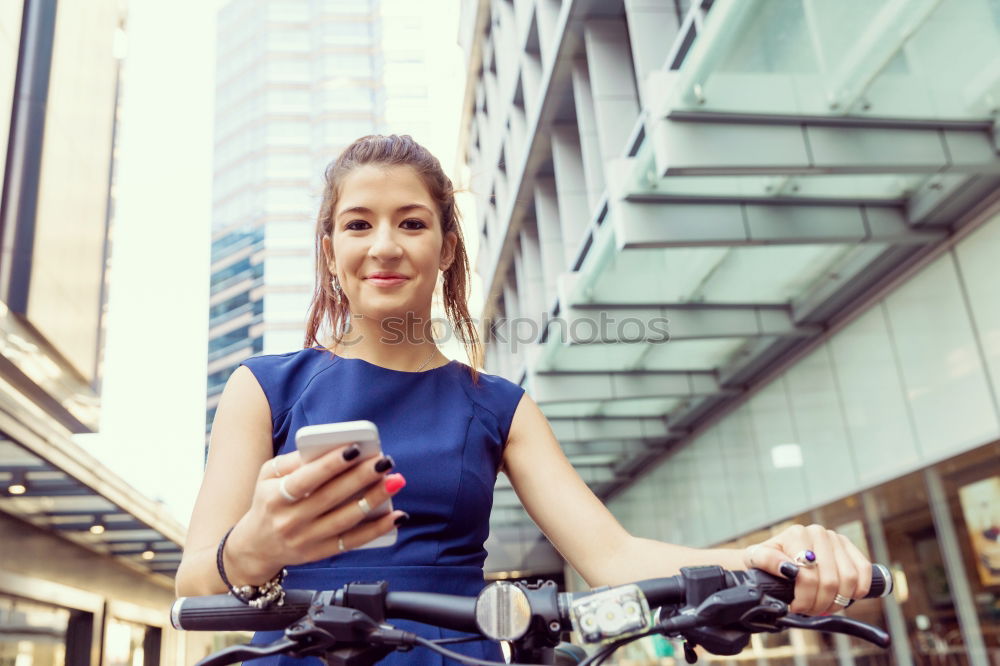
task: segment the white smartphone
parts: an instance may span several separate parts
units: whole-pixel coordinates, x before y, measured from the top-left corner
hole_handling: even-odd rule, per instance
[[[295,437],[296,446],[305,461],[311,461],[332,450],[356,443],[360,448],[359,462],[368,459],[379,456],[381,452],[378,430],[375,424],[366,420],[310,425],[299,428]],[[385,547],[393,545],[397,538],[397,531],[394,527],[391,531],[367,543],[357,547],[357,549]],[[393,510],[391,499],[373,508],[366,520],[371,520],[381,517]],[[352,502],[360,499],[360,495],[347,501]]]

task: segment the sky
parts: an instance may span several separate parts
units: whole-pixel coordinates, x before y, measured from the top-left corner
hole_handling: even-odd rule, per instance
[[[77,441],[142,493],[163,501],[174,516],[187,523],[203,462],[210,236],[214,14],[213,3],[200,0],[176,0],[170,3],[134,0],[129,5],[122,93],[102,395],[100,434],[77,437]]]
[[[122,92],[109,295],[102,393],[102,412],[99,433],[77,436],[75,440],[143,494],[162,502],[174,517],[187,524],[203,470],[211,210],[213,91],[215,12],[226,0],[129,0]],[[456,81],[452,94],[436,95],[443,107],[438,115],[445,127],[457,127],[464,69],[457,43],[457,1],[434,0],[441,15],[440,32],[427,42],[440,45],[435,62],[449,70],[437,80]],[[445,141],[433,147],[447,170],[454,163],[455,146]]]

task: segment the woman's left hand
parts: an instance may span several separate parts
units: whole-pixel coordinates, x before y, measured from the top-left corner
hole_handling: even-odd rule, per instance
[[[872,565],[847,537],[818,525],[814,524],[807,527],[795,524],[766,541],[747,547],[744,551],[744,564],[749,568],[758,568],[780,577],[784,577],[780,570],[783,562],[794,562],[800,570],[795,580],[794,600],[790,606],[791,612],[813,615],[829,614],[845,609],[847,600],[864,598],[871,586]],[[809,550],[814,554],[814,565],[802,564]],[[797,554],[803,559],[795,563]]]

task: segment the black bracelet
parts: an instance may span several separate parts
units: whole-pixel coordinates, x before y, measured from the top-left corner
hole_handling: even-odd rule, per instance
[[[228,538],[236,525],[234,525],[227,530],[220,542],[217,549],[217,569],[222,580],[231,594],[235,597],[240,598],[237,592],[229,580],[225,571],[223,557],[224,547]],[[242,598],[241,601],[246,602]]]
[[[282,583],[288,571],[284,568],[269,580],[260,586],[244,585],[237,588],[233,586],[226,575],[223,559],[224,548],[227,540],[236,525],[228,529],[220,541],[217,551],[217,567],[220,577],[228,589],[230,594],[243,603],[256,608],[266,608],[274,604],[279,606],[283,605],[285,595]]]

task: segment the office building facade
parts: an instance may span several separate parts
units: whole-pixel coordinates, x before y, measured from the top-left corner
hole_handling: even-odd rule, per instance
[[[131,487],[75,441],[72,435],[97,431],[100,409],[102,352],[114,200],[113,193],[121,62],[114,48],[125,27],[124,5],[117,0],[80,3],[33,0],[0,3],[0,230],[0,607],[0,664],[66,665],[192,663],[209,651],[211,638],[183,637],[170,628],[168,613],[184,530],[163,508]]]
[[[792,634],[756,639],[746,656],[770,662],[925,663],[945,659],[986,666],[1000,655],[997,610],[1000,599],[1000,407],[1000,310],[994,257],[1000,256],[1000,163],[994,133],[1000,82],[996,70],[1000,25],[996,3],[956,0],[883,2],[591,0],[471,0],[463,4],[462,38],[469,66],[462,143],[479,205],[480,271],[486,286],[487,369],[523,384],[545,411],[566,453],[584,478],[633,534],[694,546],[751,544],[792,522],[822,523],[848,534],[872,559],[892,566],[898,585],[895,598],[856,604],[847,614],[889,628],[894,648],[885,654],[856,641]],[[539,536],[503,478],[496,489],[493,529],[497,543],[508,543],[505,567],[533,572],[552,565]]]

